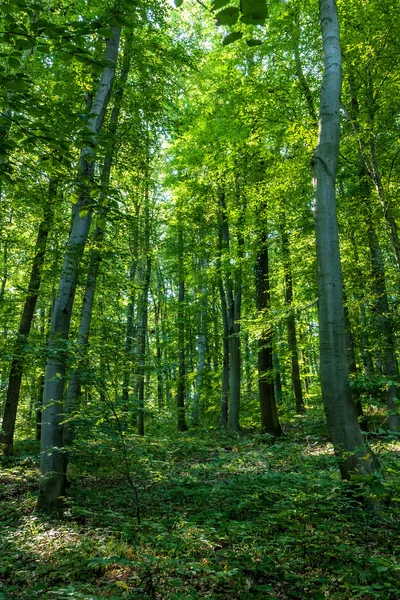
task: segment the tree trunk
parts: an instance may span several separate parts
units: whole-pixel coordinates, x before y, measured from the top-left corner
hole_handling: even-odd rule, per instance
[[[196,374],[195,387],[193,398],[192,421],[193,426],[198,426],[200,419],[200,400],[203,384],[205,368],[205,361],[207,341],[207,285],[204,283],[201,289],[201,305],[199,329],[198,341],[197,345],[198,353]],[[204,272],[206,265],[204,260],[200,269],[204,278],[206,276]]]
[[[286,228],[286,220],[284,211],[280,210],[280,222],[282,249],[283,266],[284,270],[285,290],[285,298],[287,314],[287,321],[288,343],[291,361],[291,369],[292,383],[295,401],[296,414],[305,414],[305,409],[301,384],[299,367],[295,318],[292,305],[293,303],[293,286],[291,265],[290,258],[289,240]]]
[[[320,335],[320,375],[323,401],[329,429],[342,477],[347,480],[354,473],[372,473],[376,468],[372,454],[362,436],[350,390],[346,349],[344,314],[335,191],[336,172],[339,153],[340,120],[341,68],[341,53],[337,9],[335,0],[320,0],[320,13],[323,47],[324,68],[320,102],[320,119],[318,143],[312,161],[315,197],[315,220],[319,298],[318,304]]]
[[[178,249],[179,271],[179,282],[178,305],[177,319],[178,335],[178,375],[176,399],[177,407],[177,421],[178,431],[182,432],[187,431],[188,428],[186,423],[185,410],[186,380],[185,347],[185,313],[184,304],[185,288],[184,271],[183,256],[184,252],[183,245],[183,231],[182,224],[178,223]]]
[[[27,295],[21,317],[11,365],[2,425],[2,434],[0,438],[0,444],[3,445],[5,455],[11,455],[13,451],[13,443],[16,418],[23,372],[23,359],[24,349],[27,344],[38,296],[42,277],[42,269],[48,237],[53,221],[55,199],[57,191],[57,181],[53,179],[49,181],[48,199],[44,208],[44,216],[39,226]]]
[[[258,339],[258,370],[259,394],[261,418],[261,432],[270,434],[276,437],[282,434],[276,407],[274,389],[273,363],[272,330],[268,321]],[[262,317],[263,321],[268,320],[268,314],[270,310],[270,292],[269,273],[268,250],[268,239],[264,227],[259,236],[257,247],[256,272],[256,301],[257,309]]]
[[[219,197],[219,222],[221,245],[221,250],[225,252],[224,261],[226,263],[223,267],[225,278],[225,290],[224,294],[226,309],[228,335],[229,357],[229,394],[228,427],[233,431],[238,431],[240,428],[239,420],[240,410],[240,375],[241,377],[240,330],[241,294],[241,273],[237,272],[235,289],[233,282],[231,273],[230,248],[230,238],[228,217],[225,194],[222,190]],[[239,266],[238,271],[242,268]]]
[[[354,340],[346,298],[345,290],[343,288],[344,308],[344,313],[346,336],[346,340],[347,356],[350,374],[356,375],[358,371],[356,361]],[[364,414],[359,391],[356,390],[352,392],[353,401],[356,407],[357,414],[362,431],[367,431],[368,428],[367,421]]]
[[[141,292],[141,296],[138,305],[137,337],[138,383],[138,434],[144,436],[145,383],[146,352],[147,344],[148,316],[148,300],[151,272],[150,233],[150,214],[148,180],[149,157],[147,155],[147,168],[145,186],[144,213],[143,250],[144,255],[143,259],[144,263]]]
[[[108,126],[108,132],[111,137],[111,142],[106,151],[101,177],[101,190],[99,202],[101,208],[94,235],[93,246],[90,252],[89,265],[81,314],[80,323],[76,345],[76,350],[78,357],[77,366],[71,371],[64,409],[64,416],[66,420],[63,429],[64,461],[64,469],[66,474],[68,459],[67,450],[71,445],[75,436],[75,427],[71,419],[79,405],[80,377],[89,336],[99,269],[102,258],[101,253],[105,230],[107,210],[107,197],[115,147],[115,137],[117,130],[124,88],[123,88],[128,76],[131,59],[131,38],[129,37],[126,46],[120,78],[115,93],[115,99]]]
[[[133,348],[134,330],[134,316],[136,296],[135,291],[135,281],[138,263],[139,241],[139,232],[138,227],[140,204],[138,203],[136,207],[136,212],[133,231],[133,240],[130,246],[131,262],[129,273],[129,287],[128,296],[129,298],[127,310],[127,317],[125,341],[125,362],[123,375],[122,396],[124,409],[128,411],[129,403],[129,391],[131,364],[131,357]]]
[[[78,200],[73,211],[74,217],[71,231],[67,246],[52,317],[49,345],[49,358],[47,362],[43,400],[42,432],[41,439],[41,474],[37,504],[38,510],[48,511],[59,510],[64,490],[64,471],[62,445],[62,402],[65,379],[67,352],[67,342],[74,299],[78,269],[87,239],[91,222],[90,195],[90,187],[94,174],[94,163],[93,146],[82,148],[79,170],[80,187]],[[120,31],[120,27],[111,27],[112,37],[107,40],[104,59],[107,66],[104,67],[92,108],[88,128],[95,145],[96,135],[101,130],[106,109],[110,98],[118,54]]]

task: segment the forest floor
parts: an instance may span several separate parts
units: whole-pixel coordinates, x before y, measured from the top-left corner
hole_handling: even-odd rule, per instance
[[[118,444],[107,444],[103,439],[79,446],[71,468],[71,484],[62,519],[47,519],[35,512],[35,500],[38,481],[38,447],[30,441],[19,441],[15,459],[2,459],[0,466],[0,600],[64,599],[95,600],[100,598],[134,600],[144,599],[177,600],[208,598],[218,600],[285,598],[318,599],[398,599],[400,595],[400,440],[383,434],[370,440],[384,467],[382,476],[369,481],[361,480],[352,485],[340,481],[337,466],[321,420],[306,417],[287,425],[283,436],[274,444],[256,434],[227,435],[215,430],[141,439],[135,436],[125,440],[130,470],[138,493],[140,524],[138,519],[135,495],[124,474],[128,465]]]

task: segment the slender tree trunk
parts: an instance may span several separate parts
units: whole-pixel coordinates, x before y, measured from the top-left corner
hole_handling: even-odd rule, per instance
[[[204,283],[201,289],[201,304],[199,330],[198,341],[197,345],[198,353],[196,374],[195,389],[193,397],[192,422],[193,426],[198,426],[200,419],[200,399],[202,391],[205,369],[205,363],[207,340],[207,285]],[[204,271],[206,267],[204,260],[200,270],[203,271],[203,277],[205,277]]]
[[[62,417],[63,411],[62,402],[65,379],[67,352],[67,341],[75,293],[78,268],[88,236],[91,221],[90,196],[90,184],[94,175],[93,147],[84,147],[81,154],[79,177],[82,183],[78,200],[74,208],[74,216],[72,228],[68,242],[53,312],[49,342],[49,358],[47,363],[44,388],[41,445],[41,474],[37,506],[39,510],[48,511],[58,510],[64,493],[64,471],[62,444]],[[106,65],[103,70],[96,96],[93,103],[89,124],[89,132],[93,137],[93,143],[102,126],[106,109],[110,98],[118,54],[120,31],[120,27],[111,27],[112,37],[106,41],[105,60]]]
[[[107,193],[109,185],[115,146],[115,137],[117,130],[123,94],[123,88],[128,76],[131,59],[131,38],[129,37],[125,47],[125,51],[120,78],[115,93],[115,99],[108,126],[108,132],[111,137],[111,142],[106,151],[101,177],[101,190],[99,203],[102,208],[99,214],[94,235],[93,246],[90,252],[89,265],[81,314],[80,323],[76,345],[76,350],[78,357],[78,365],[71,371],[64,409],[65,422],[63,429],[64,459],[64,469],[66,474],[68,454],[66,450],[70,447],[75,436],[75,427],[71,419],[79,404],[81,370],[83,366],[84,357],[88,342],[99,270],[102,258],[102,248],[105,230],[107,210]]]
[[[148,322],[148,300],[151,272],[150,233],[150,215],[148,179],[149,158],[147,155],[147,169],[145,185],[144,216],[144,234],[143,238],[144,264],[142,282],[141,296],[138,308],[138,333],[137,337],[138,361],[138,434],[144,436],[144,420],[145,398],[145,379],[146,357]]]
[[[268,321],[258,339],[258,358],[259,394],[261,418],[261,432],[270,434],[276,437],[282,434],[276,407],[274,389],[273,360],[272,335],[272,330]],[[257,309],[262,317],[263,321],[268,320],[268,314],[270,310],[270,293],[269,272],[268,249],[268,241],[266,233],[263,227],[260,233],[257,248],[256,277],[256,301]]]
[[[230,238],[228,217],[226,203],[225,193],[221,192],[219,198],[219,207],[220,231],[222,250],[224,253],[224,262],[226,263],[223,268],[225,272],[225,290],[224,294],[225,300],[228,334],[229,358],[229,396],[228,427],[233,431],[238,431],[240,428],[239,420],[240,410],[240,380],[241,372],[240,336],[241,290],[241,274],[237,271],[234,287],[231,271],[232,270],[230,258]]]
[[[158,409],[160,410],[164,404],[163,387],[162,357],[162,351],[160,331],[161,303],[161,291],[159,286],[158,293],[158,298],[154,300],[154,308],[155,330],[156,352],[156,359],[157,381],[157,401]]]
[[[274,380],[275,400],[277,405],[281,405],[283,400],[283,394],[281,376],[281,367],[279,359],[277,352],[273,352],[272,357],[273,366]]]
[[[13,451],[13,443],[16,418],[23,372],[23,361],[24,348],[27,343],[38,297],[42,276],[42,269],[49,232],[52,226],[55,200],[57,189],[57,181],[53,179],[49,181],[48,199],[44,208],[44,216],[39,226],[27,295],[21,317],[11,365],[2,425],[2,434],[0,438],[0,443],[3,447],[5,455],[11,455]]]
[[[188,428],[186,423],[185,410],[186,380],[185,347],[185,311],[184,307],[185,285],[184,274],[183,255],[184,251],[183,246],[183,231],[182,224],[179,222],[178,229],[179,277],[178,311],[177,315],[178,337],[178,360],[179,364],[178,371],[178,377],[176,398],[177,406],[177,419],[178,431],[182,432],[187,431]]]
[[[228,318],[225,293],[221,275],[218,275],[218,284],[221,304],[223,331],[223,357],[222,378],[221,401],[221,418],[220,422],[222,427],[226,428],[228,424],[229,391],[230,373],[229,333]]]
[[[138,261],[138,230],[136,225],[134,234],[134,242],[131,249],[132,258],[129,273],[129,298],[127,310],[127,316],[125,342],[125,359],[122,389],[122,397],[124,409],[128,411],[129,403],[129,389],[131,374],[131,359],[133,348],[133,341],[135,332],[134,317],[136,297],[135,290],[135,283]]]
[[[356,358],[354,340],[345,292],[343,288],[344,308],[344,312],[346,336],[346,343],[349,371],[350,374],[356,375],[358,371],[356,362]],[[362,431],[367,431],[367,421],[364,414],[359,391],[352,391],[352,398],[357,410],[357,414]]]
[[[291,369],[292,383],[295,401],[296,414],[305,414],[305,409],[301,384],[299,367],[295,318],[292,305],[293,303],[293,286],[290,256],[289,241],[286,226],[286,220],[284,211],[280,210],[280,222],[282,249],[282,254],[284,271],[285,289],[285,299],[288,316],[287,321],[288,343],[291,361]]]
[[[339,464],[342,477],[347,480],[354,473],[372,473],[376,467],[370,450],[362,437],[354,404],[352,400],[348,376],[341,269],[336,209],[335,186],[336,172],[339,153],[340,123],[341,65],[341,53],[337,9],[335,0],[320,0],[320,13],[323,47],[324,69],[320,102],[320,119],[318,143],[312,161],[315,196],[315,223],[318,271],[320,343],[320,371],[322,395],[328,426]]]
[[[360,330],[359,341],[361,347],[362,357],[365,373],[368,379],[371,379],[374,373],[374,368],[370,350],[370,346],[368,338],[367,326],[366,305],[363,297],[359,305]],[[354,251],[354,256],[356,268],[356,276],[361,285],[363,285],[363,277],[361,271],[357,265],[359,264],[359,257],[356,243],[354,235],[354,232],[351,232],[351,239]],[[362,193],[363,187],[362,182],[360,181],[360,190]],[[361,173],[359,177],[363,177]]]

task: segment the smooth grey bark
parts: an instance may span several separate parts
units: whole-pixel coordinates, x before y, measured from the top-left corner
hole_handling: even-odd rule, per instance
[[[200,401],[203,385],[205,370],[205,364],[207,340],[207,284],[204,282],[201,288],[201,304],[199,320],[199,332],[197,340],[197,363],[195,385],[195,390],[193,395],[192,418],[192,426],[198,426],[200,421]],[[206,277],[205,272],[206,264],[204,260],[201,260],[200,271],[204,279]]]
[[[291,372],[292,384],[295,401],[296,414],[305,414],[305,408],[301,384],[297,343],[296,325],[295,316],[293,310],[293,285],[289,241],[286,224],[286,217],[285,213],[282,209],[280,212],[280,223],[283,267],[284,269],[285,295],[285,299],[287,314],[287,326],[288,344],[291,362]]]
[[[49,512],[60,509],[64,488],[63,433],[62,428],[63,408],[62,404],[64,387],[67,355],[67,342],[75,293],[78,269],[87,239],[91,221],[92,211],[90,207],[90,184],[93,180],[94,172],[94,159],[93,148],[96,144],[96,136],[101,130],[110,97],[114,79],[119,47],[120,27],[111,27],[111,38],[107,40],[104,57],[105,65],[93,103],[88,123],[88,132],[92,138],[92,146],[84,147],[81,152],[78,176],[80,183],[78,200],[73,209],[73,223],[66,249],[63,265],[53,311],[49,341],[49,357],[47,362],[43,398],[43,408],[41,438],[41,458],[39,491],[37,506],[39,510]]]
[[[27,343],[38,298],[42,275],[42,270],[46,249],[47,241],[53,220],[55,199],[57,191],[57,182],[54,178],[49,181],[48,197],[44,207],[44,214],[38,230],[27,293],[20,320],[18,332],[14,348],[8,383],[7,394],[4,409],[0,441],[5,455],[12,455],[15,425],[24,365],[24,348]]]
[[[115,148],[115,140],[125,84],[128,76],[131,60],[131,38],[129,37],[125,46],[125,50],[120,77],[116,87],[114,104],[108,124],[108,133],[110,137],[110,142],[106,150],[100,181],[101,187],[99,202],[101,207],[93,238],[93,246],[90,252],[89,264],[81,313],[79,329],[75,347],[77,355],[77,366],[71,370],[64,408],[63,445],[64,445],[65,473],[67,468],[67,448],[71,446],[75,435],[75,427],[71,419],[74,413],[78,408],[79,402],[81,371],[83,366],[85,351],[88,343],[97,282],[102,256],[102,247],[105,231],[105,221],[107,213],[107,196]]]
[[[177,317],[178,339],[178,374],[176,398],[177,410],[177,421],[178,431],[182,432],[187,431],[188,428],[186,423],[185,410],[186,382],[185,340],[185,309],[184,305],[185,295],[185,278],[183,258],[184,258],[183,237],[183,227],[181,222],[178,223],[178,241],[179,281],[178,304]]]
[[[320,0],[320,18],[322,35],[324,68],[320,99],[320,114],[318,143],[312,159],[313,178],[315,198],[315,226],[318,272],[318,282],[319,296],[318,302],[320,337],[320,375],[323,402],[329,430],[343,479],[349,479],[353,473],[367,474],[374,471],[376,467],[373,456],[362,436],[350,390],[346,348],[342,279],[336,209],[335,182],[339,151],[340,129],[340,101],[342,78],[342,70],[338,15],[335,0]]]

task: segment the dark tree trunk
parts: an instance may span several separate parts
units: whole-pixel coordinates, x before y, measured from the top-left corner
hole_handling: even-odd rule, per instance
[[[57,185],[57,180],[50,180],[49,184],[48,199],[44,209],[44,216],[39,226],[27,295],[22,313],[11,366],[3,417],[2,432],[0,442],[6,455],[11,455],[13,451],[13,442],[16,418],[23,372],[23,362],[24,348],[27,343],[38,297],[42,276],[42,269],[47,243],[48,235],[52,226]]]
[[[285,296],[286,308],[288,315],[287,320],[288,343],[291,362],[291,371],[292,383],[295,401],[296,414],[305,414],[305,409],[301,384],[299,367],[296,328],[295,318],[292,305],[293,303],[293,286],[289,242],[286,226],[286,220],[284,211],[280,211],[280,223],[282,247],[282,251],[285,285]]]
[[[261,432],[270,434],[276,437],[282,434],[275,401],[274,385],[273,364],[272,330],[268,324],[263,330],[258,339],[258,361],[259,393],[261,417]],[[268,314],[270,310],[270,292],[269,273],[268,250],[268,239],[265,231],[261,231],[259,236],[257,252],[256,273],[256,299],[257,309],[262,316],[264,320],[268,320]]]
[[[187,431],[188,428],[186,423],[185,408],[186,384],[185,338],[185,306],[184,308],[185,292],[184,267],[183,260],[184,255],[183,242],[183,231],[182,224],[179,224],[178,239],[179,267],[179,282],[178,305],[177,319],[178,333],[178,376],[176,397],[177,409],[177,423],[178,431],[182,432]]]

